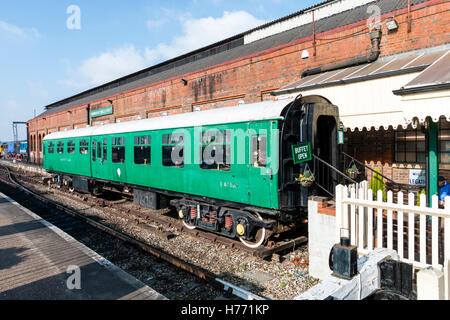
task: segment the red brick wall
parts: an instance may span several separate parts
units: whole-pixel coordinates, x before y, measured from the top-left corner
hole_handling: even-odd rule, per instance
[[[267,93],[298,79],[304,70],[323,65],[331,64],[368,54],[371,44],[365,20],[353,25],[339,28],[317,35],[317,56],[313,58],[312,37],[301,39],[285,45],[237,59],[226,63],[173,78],[97,101],[90,102],[91,105],[100,104],[100,108],[111,104],[107,100],[113,100],[114,115],[95,119],[95,123],[104,122],[112,123],[121,118],[126,117],[133,119],[138,116],[142,118],[160,116],[166,111],[169,115],[184,112],[191,112],[200,106],[202,110],[233,105],[242,100],[249,104],[272,98]],[[398,31],[388,34],[384,23],[381,47],[381,56],[390,55],[413,50],[450,43],[450,2],[442,0],[432,0],[414,7],[411,33],[407,33],[407,10],[405,9],[382,16],[382,20],[394,15],[400,26]],[[82,127],[87,124],[86,104],[72,108],[69,114],[67,110],[35,119],[28,121],[30,138],[43,133],[48,133],[66,128]],[[305,60],[301,59],[301,52],[306,49],[310,51],[310,58]],[[182,84],[181,79],[189,80],[187,85]]]

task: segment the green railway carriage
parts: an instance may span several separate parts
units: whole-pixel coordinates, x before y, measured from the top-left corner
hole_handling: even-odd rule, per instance
[[[44,142],[44,168],[55,175],[56,181],[72,188],[97,194],[106,186],[112,186],[120,190],[132,190],[139,203],[153,207],[160,196],[170,197],[180,217],[188,228],[200,228],[219,233],[232,238],[238,237],[249,246],[259,246],[271,233],[279,230],[278,222],[291,223],[299,218],[309,192],[300,188],[294,179],[300,174],[301,166],[293,165],[291,149],[292,145],[304,141],[320,143],[314,137],[318,116],[330,116],[337,121],[337,108],[321,97],[311,97],[306,99],[271,101],[254,104],[109,125],[55,133],[46,136]]]

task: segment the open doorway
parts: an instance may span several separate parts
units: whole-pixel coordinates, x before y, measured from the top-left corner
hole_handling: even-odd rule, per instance
[[[338,169],[337,148],[337,125],[335,117],[323,115],[317,119],[317,123],[315,135],[315,154],[321,159],[332,166]],[[327,166],[320,162],[316,161],[316,182],[323,188],[333,194],[337,181],[336,173]],[[328,193],[321,189],[323,194],[325,197]]]

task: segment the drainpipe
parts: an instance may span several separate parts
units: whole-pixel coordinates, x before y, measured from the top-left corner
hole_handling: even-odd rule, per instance
[[[377,60],[380,54],[380,47],[382,34],[381,29],[377,29],[370,32],[370,37],[372,44],[371,52],[368,56],[353,59],[333,65],[321,67],[316,68],[307,70],[302,73],[302,78],[313,75],[321,73],[340,69],[364,64],[373,62]]]
[[[86,109],[87,111],[87,125],[89,126],[91,125],[90,116],[90,105],[89,103]]]

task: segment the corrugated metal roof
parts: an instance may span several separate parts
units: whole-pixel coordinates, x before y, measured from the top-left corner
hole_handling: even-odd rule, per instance
[[[284,87],[274,93],[276,95],[284,94],[298,91],[349,83],[385,77],[390,75],[407,73],[424,70],[436,61],[448,53],[448,48],[438,50],[430,50],[427,52],[420,51],[386,57],[369,64],[331,71],[303,78]],[[448,62],[447,66],[441,70],[435,70],[434,75],[438,76],[447,70],[446,79],[450,78],[450,73],[448,68],[450,59],[446,58],[443,63]],[[419,81],[429,81],[422,78],[431,78],[431,73],[430,76],[420,77]]]
[[[312,35],[312,23],[296,28],[244,45],[243,36],[256,30],[303,13],[313,6],[286,17],[274,21],[231,38],[162,63],[127,76],[54,103],[46,107],[48,110],[38,116],[39,117],[102,99],[119,93],[124,92],[174,77],[199,70],[259,52],[300,39],[305,38]],[[376,2],[381,14],[387,13],[407,7],[408,0],[379,0],[368,4],[316,21],[316,33],[320,33],[367,19],[371,14],[367,12],[367,8]],[[413,6],[428,0],[411,0]],[[320,6],[332,1],[325,1],[315,6]]]
[[[450,49],[445,54],[440,56],[434,63],[418,76],[399,90],[395,91],[396,94],[402,95],[420,92],[423,92],[435,90],[440,90],[450,88]]]

